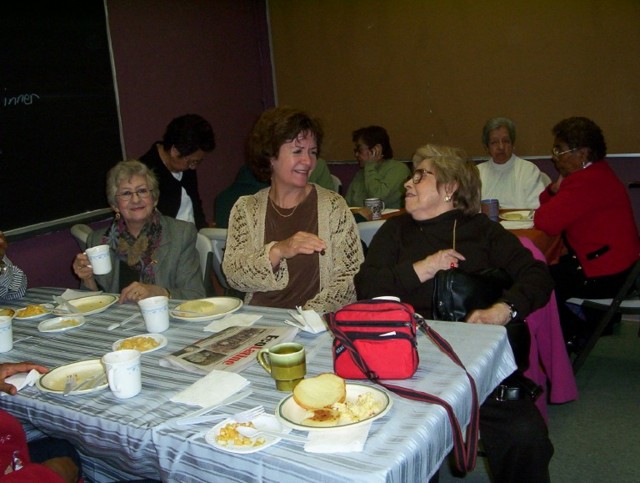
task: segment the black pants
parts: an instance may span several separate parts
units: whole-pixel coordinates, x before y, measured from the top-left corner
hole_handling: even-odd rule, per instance
[[[30,459],[32,463],[41,463],[47,460],[58,457],[68,457],[72,459],[78,468],[80,478],[82,475],[82,468],[80,456],[72,444],[65,440],[51,437],[46,437],[28,443],[29,453]]]
[[[550,481],[548,466],[555,449],[548,436],[547,426],[531,398],[513,401],[499,401],[489,398],[482,405],[480,409],[480,437],[485,450],[494,482],[499,483],[544,483]]]
[[[565,302],[571,297],[584,298],[613,298],[617,293],[624,283],[632,267],[620,273],[607,276],[591,278],[585,278],[576,258],[570,255],[564,255],[557,264],[549,266],[550,273],[555,282],[555,289],[564,340],[568,341],[575,336],[585,338],[589,336],[604,312],[594,309],[582,309],[582,317],[578,315],[568,308]],[[613,319],[614,323],[620,320],[619,315]]]

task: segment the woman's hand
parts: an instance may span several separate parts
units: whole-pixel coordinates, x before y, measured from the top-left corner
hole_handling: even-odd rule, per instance
[[[0,391],[4,392],[11,395],[15,395],[17,392],[17,388],[11,384],[5,382],[6,378],[18,373],[28,372],[34,369],[43,374],[48,372],[47,368],[43,366],[28,362],[24,362],[20,363],[4,363],[0,364]]]
[[[140,300],[155,296],[169,296],[169,291],[161,286],[150,284],[145,284],[138,282],[133,282],[122,290],[119,299],[119,303],[128,303],[126,302],[136,303]]]
[[[563,176],[559,175],[555,182],[551,183],[548,188],[553,194],[556,194],[560,188],[560,186],[563,180]]]
[[[457,267],[459,262],[465,260],[464,256],[458,252],[452,249],[448,249],[442,250],[428,256],[424,259],[418,261],[413,264],[414,269],[421,282],[424,282],[433,278],[438,271]]]
[[[73,263],[73,268],[74,272],[84,283],[88,288],[95,291],[99,289],[94,278],[93,270],[88,257],[85,253],[77,254]]]
[[[506,325],[511,319],[511,308],[503,302],[499,302],[486,309],[474,310],[467,318],[466,322],[469,323],[483,324],[502,325]]]
[[[275,269],[283,259],[288,259],[300,254],[312,254],[316,252],[322,253],[327,247],[326,243],[315,234],[300,231],[296,233],[291,237],[276,243],[270,248],[269,256],[272,266]]]

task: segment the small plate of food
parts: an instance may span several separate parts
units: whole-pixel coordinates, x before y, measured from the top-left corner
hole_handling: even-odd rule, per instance
[[[285,425],[295,429],[310,431],[325,431],[339,428],[359,426],[383,417],[392,408],[392,400],[387,392],[374,386],[357,383],[350,383],[346,384],[344,380],[335,374],[327,373],[315,377],[303,379],[294,389],[293,393],[282,400],[276,408],[276,417]]]
[[[0,316],[6,316],[13,317],[15,314],[15,310],[10,308],[4,307],[0,307]]]
[[[85,381],[86,388],[81,388],[78,390],[73,390],[71,394],[83,394],[90,393],[102,390],[109,387],[105,377],[105,371],[100,359],[94,359],[90,360],[85,360],[57,367],[49,372],[43,375],[36,381],[36,385],[40,390],[50,393],[63,394],[68,376],[74,377],[77,387]]]
[[[244,436],[237,431],[238,426],[245,426],[261,430],[267,430],[285,433],[289,433],[291,429],[282,427],[276,418],[272,415],[266,414],[262,414],[249,422],[243,423],[239,423],[230,418],[228,418],[216,425],[206,433],[205,438],[206,442],[218,449],[232,453],[252,453],[260,451],[269,447],[279,442],[281,438],[272,436],[259,434],[254,437],[250,437]]]
[[[145,334],[139,335],[123,339],[120,339],[113,343],[112,348],[115,351],[129,349],[134,349],[139,351],[144,354],[158,350],[166,346],[168,341],[164,335],[155,333],[149,333]]]
[[[83,315],[92,315],[102,312],[118,301],[118,296],[109,294],[103,294],[101,295],[96,295],[84,297],[67,301],[67,304],[72,306],[79,313]],[[54,308],[54,313],[57,315],[70,315],[70,310],[63,305]]]
[[[86,322],[82,315],[77,315],[75,316],[64,316],[47,319],[39,323],[38,328],[39,332],[52,333],[63,332],[80,327]]]
[[[51,313],[51,309],[43,305],[39,304],[33,304],[17,310],[15,314],[14,318],[18,320],[33,320],[42,318],[49,315]]]

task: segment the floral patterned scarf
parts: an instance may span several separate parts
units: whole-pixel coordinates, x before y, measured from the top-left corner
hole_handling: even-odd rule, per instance
[[[103,238],[103,242],[109,245],[115,252],[120,260],[127,263],[127,265],[140,274],[140,282],[151,284],[155,283],[155,276],[154,267],[158,261],[152,257],[162,241],[162,227],[160,223],[159,211],[155,210],[150,219],[145,225],[137,238],[135,238],[127,231],[125,221],[121,218],[116,217],[111,226]]]

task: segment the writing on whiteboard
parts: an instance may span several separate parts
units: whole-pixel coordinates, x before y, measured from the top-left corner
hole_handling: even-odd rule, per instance
[[[13,96],[3,96],[2,101],[4,107],[23,105],[31,105],[35,102],[40,99],[39,95],[35,93],[26,93]]]

